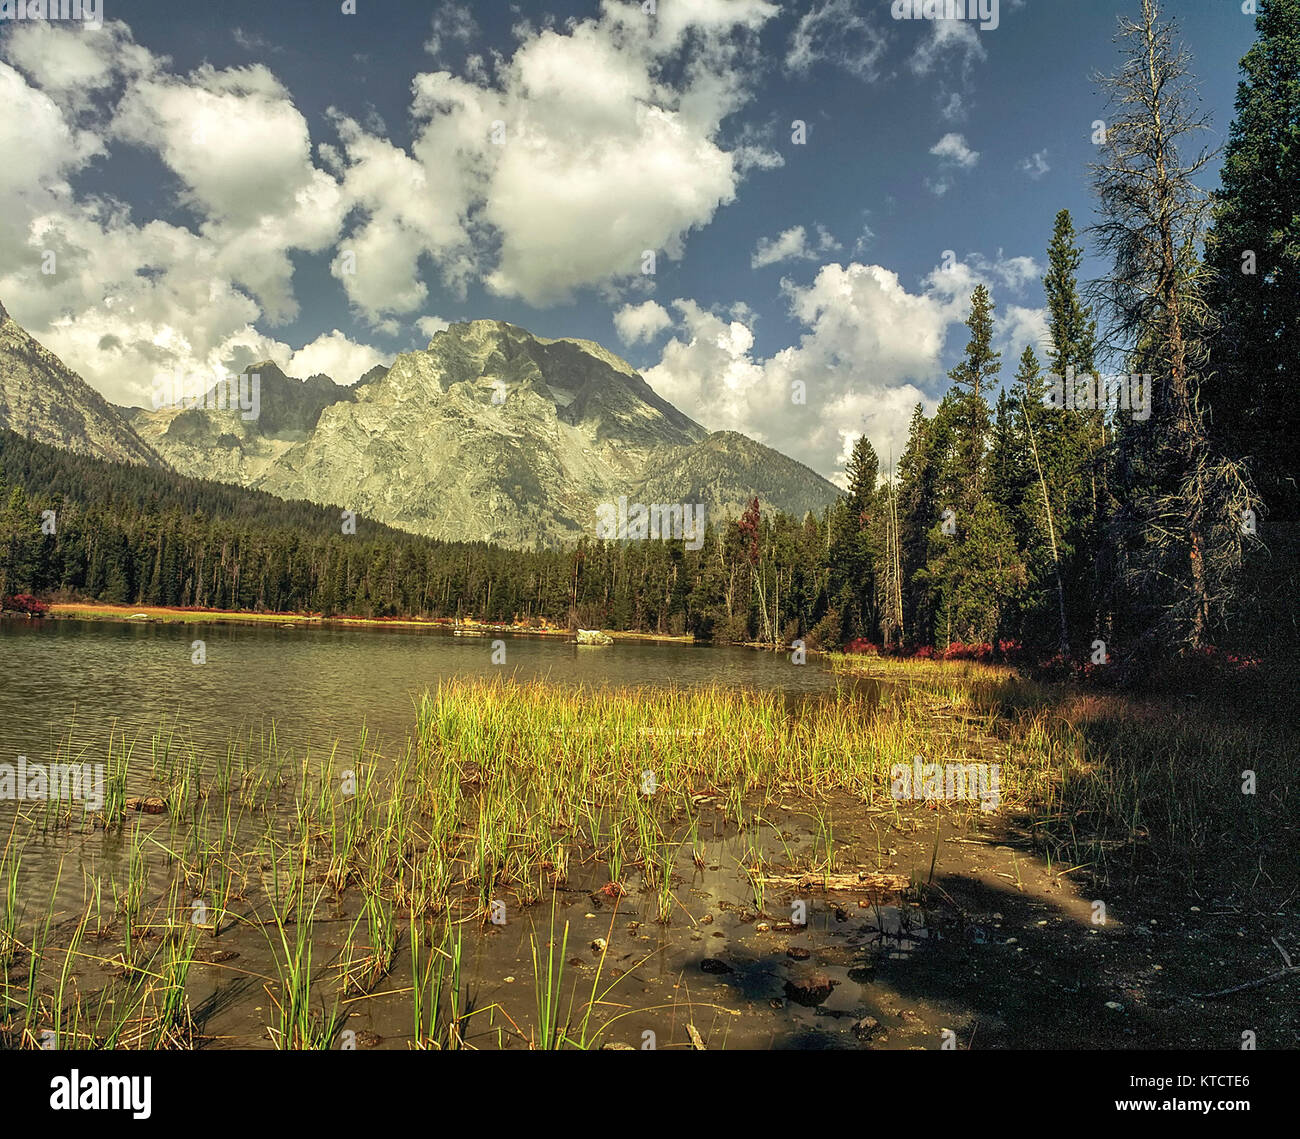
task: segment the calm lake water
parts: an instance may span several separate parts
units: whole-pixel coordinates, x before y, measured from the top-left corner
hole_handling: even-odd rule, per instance
[[[553,638],[503,637],[507,664],[492,664],[492,637],[460,637],[428,630],[394,629],[270,628],[219,623],[182,625],[62,621],[0,621],[0,763],[25,754],[31,762],[47,761],[67,734],[94,749],[103,747],[110,723],[145,741],[158,726],[173,723],[198,743],[224,749],[225,741],[275,727],[280,746],[298,753],[352,747],[364,725],[379,745],[400,743],[414,725],[415,703],[443,678],[511,676],[521,680],[540,678],[565,684],[654,686],[719,684],[809,694],[833,690],[835,677],[815,661],[795,667],[787,655],[738,648],[626,642],[603,648],[576,646]],[[205,641],[206,664],[191,664],[192,641]]]

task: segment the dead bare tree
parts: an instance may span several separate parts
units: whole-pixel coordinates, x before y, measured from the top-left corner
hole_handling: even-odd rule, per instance
[[[1118,434],[1122,499],[1113,519],[1120,552],[1117,559],[1118,589],[1155,607],[1153,631],[1163,643],[1197,648],[1207,643],[1213,623],[1230,595],[1241,548],[1242,528],[1226,524],[1246,475],[1211,454],[1208,433],[1197,399],[1209,314],[1203,298],[1203,269],[1194,252],[1205,234],[1210,199],[1193,181],[1214,154],[1193,139],[1207,128],[1189,72],[1189,55],[1175,40],[1174,24],[1162,19],[1158,0],[1141,0],[1138,19],[1121,18],[1118,35],[1123,59],[1118,71],[1099,80],[1110,96],[1111,119],[1104,123],[1103,160],[1091,166],[1101,219],[1090,231],[1112,268],[1091,289],[1108,321],[1104,343],[1110,354],[1153,374],[1152,415],[1145,423],[1124,424]]]

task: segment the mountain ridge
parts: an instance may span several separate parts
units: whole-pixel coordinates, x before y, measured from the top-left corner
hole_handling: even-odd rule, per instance
[[[115,409],[90,389],[147,456],[183,475],[227,482],[281,497],[337,506],[417,534],[452,541],[488,541],[514,548],[565,545],[597,534],[596,509],[623,496],[652,503],[705,503],[709,522],[739,515],[755,496],[769,513],[820,511],[842,492],[808,467],[737,432],[711,432],[657,394],[632,365],[593,340],[539,337],[506,321],[483,319],[455,323],[433,335],[425,348],[399,354],[390,366],[372,368],[349,388],[322,374],[303,380],[287,376],[270,360],[247,366],[241,377],[259,376],[257,408],[241,407],[234,382],[225,403],[210,395],[197,406]]]
[[[139,436],[125,415],[18,324],[0,302],[0,425],[34,440],[93,457],[150,466],[167,466],[165,460]]]

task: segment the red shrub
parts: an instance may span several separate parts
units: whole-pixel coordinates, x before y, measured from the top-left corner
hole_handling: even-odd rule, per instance
[[[48,603],[44,602],[29,594],[16,594],[0,600],[0,611],[10,611],[22,613],[35,617],[41,617],[47,614],[50,607]]]

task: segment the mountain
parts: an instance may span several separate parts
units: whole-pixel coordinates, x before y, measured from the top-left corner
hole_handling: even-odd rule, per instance
[[[838,489],[806,467],[734,432],[714,435],[659,397],[630,365],[592,341],[540,338],[505,322],[482,320],[453,325],[433,337],[426,350],[402,354],[382,378],[357,387],[355,400],[326,407],[310,439],[290,449],[253,485],[281,496],[342,503],[368,517],[418,533],[448,540],[482,539],[514,547],[557,544],[596,535],[596,508],[624,497],[647,503],[705,503],[710,520],[738,514],[756,493],[769,510],[821,510],[838,496]]]
[[[275,363],[266,361],[248,366],[234,382],[216,385],[192,406],[154,409],[128,408],[124,412],[140,437],[165,455],[171,467],[185,474],[248,486],[256,485],[285,453],[311,436],[325,407],[355,399],[354,389],[340,386],[325,374],[303,380],[287,377]],[[387,370],[379,366],[361,379],[376,379]]]
[[[0,426],[32,439],[84,455],[107,460],[154,466],[166,466],[155,450],[142,440],[123,414],[17,324],[0,303]]]
[[[840,492],[811,469],[739,433],[720,430],[670,456],[665,464],[643,478],[636,491],[637,500],[645,503],[672,501],[711,503],[719,513],[739,517],[756,493],[768,508],[774,503],[783,512],[801,518],[810,511],[819,514]],[[772,502],[765,503],[760,487],[779,487]]]
[[[250,366],[238,377],[209,391],[195,406],[115,409],[8,319],[0,325],[0,376],[8,416],[0,424],[42,441],[102,458],[167,466],[186,477],[223,481],[283,498],[342,507],[386,525],[449,541],[488,541],[515,548],[550,547],[597,535],[597,509],[606,504],[704,505],[708,521],[738,516],[755,495],[768,513],[820,511],[839,496],[837,488],[803,465],[736,432],[711,433],[659,396],[628,363],[591,340],[542,338],[502,321],[479,320],[455,324],[436,334],[425,349],[400,354],[390,368],[377,367],[347,388],[322,375],[294,380],[269,360]]]

